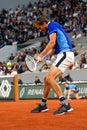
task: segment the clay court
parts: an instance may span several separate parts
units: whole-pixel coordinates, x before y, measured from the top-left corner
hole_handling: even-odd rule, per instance
[[[87,99],[77,100],[76,101],[75,99],[67,101],[71,103],[74,110],[73,112],[67,113],[63,115],[53,115],[53,112],[58,108],[60,104],[59,100],[48,100],[48,102],[47,103],[49,108],[49,112],[41,113],[33,113],[29,112],[32,111],[30,110],[37,106],[37,104],[41,101],[39,100],[20,100],[16,102],[14,101],[0,101],[0,130],[87,130]]]

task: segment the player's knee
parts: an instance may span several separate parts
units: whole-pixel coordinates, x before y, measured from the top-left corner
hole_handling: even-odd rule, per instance
[[[51,79],[50,76],[45,76],[44,81],[46,84],[50,84],[51,81],[49,80]]]

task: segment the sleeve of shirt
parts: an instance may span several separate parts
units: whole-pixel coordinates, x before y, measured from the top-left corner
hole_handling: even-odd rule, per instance
[[[57,26],[54,24],[56,23],[50,22],[48,26],[49,34],[50,34],[57,31]]]

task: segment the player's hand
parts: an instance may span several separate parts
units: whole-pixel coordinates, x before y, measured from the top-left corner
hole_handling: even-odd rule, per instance
[[[42,58],[39,56],[37,57],[36,58],[37,63],[42,61]]]

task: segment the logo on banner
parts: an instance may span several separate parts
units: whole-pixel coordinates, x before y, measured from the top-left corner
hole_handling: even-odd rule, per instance
[[[0,87],[0,96],[5,97],[3,98],[8,97],[9,97],[11,89],[11,85],[9,84],[8,80],[3,80]]]
[[[25,93],[25,88],[23,87],[20,91],[20,98],[22,98]]]

